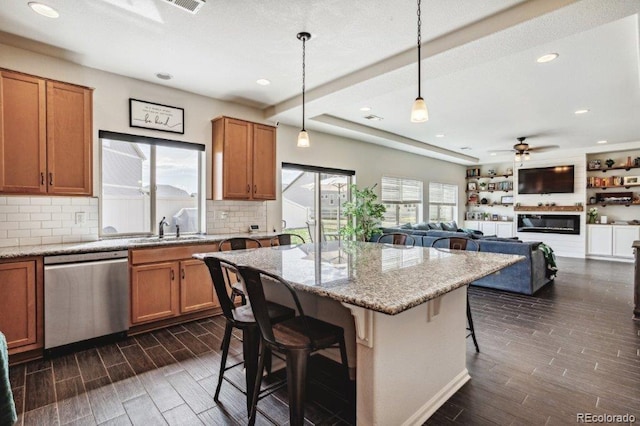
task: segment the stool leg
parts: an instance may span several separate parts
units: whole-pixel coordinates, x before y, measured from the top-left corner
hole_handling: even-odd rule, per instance
[[[222,356],[220,366],[218,381],[214,397],[214,401],[219,401],[219,395],[223,379],[226,366],[226,362],[228,354],[233,326],[229,322],[228,321],[225,326],[225,331],[222,343]]]
[[[468,293],[467,296],[467,307],[466,305],[467,313],[467,318],[469,326],[468,329],[473,340],[476,350],[476,352],[480,352],[478,344],[476,339],[474,326],[473,323],[470,307]]]
[[[290,426],[304,426],[304,406],[306,386],[307,363],[309,355],[309,351],[299,350],[292,350],[287,352],[286,359],[287,357],[287,380],[289,399]]]
[[[267,345],[263,342],[261,342],[262,349],[260,355],[258,362],[256,379],[255,382],[251,405],[249,420],[248,426],[254,426],[257,412],[257,404],[260,391],[262,376],[264,370],[265,358],[268,351],[270,354],[270,350]]]

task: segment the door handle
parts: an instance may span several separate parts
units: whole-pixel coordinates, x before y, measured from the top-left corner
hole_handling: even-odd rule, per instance
[[[174,271],[172,268],[171,271],[170,275],[172,282],[175,278],[174,273]]]
[[[251,185],[247,184],[247,193],[250,193],[250,186]]]
[[[183,267],[181,271],[181,277],[183,281],[185,278],[185,270]]]
[[[41,172],[40,175],[41,175],[40,178],[41,176],[40,182],[41,180],[41,185],[45,185],[45,180],[44,173]]]
[[[254,195],[257,191],[257,185],[254,184]]]
[[[49,173],[49,185],[52,186],[53,186],[53,174],[51,173]]]

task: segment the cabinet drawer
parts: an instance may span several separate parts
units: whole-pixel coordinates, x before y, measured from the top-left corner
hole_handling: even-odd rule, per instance
[[[217,251],[218,244],[214,243],[215,244],[201,244],[181,246],[161,247],[155,247],[135,249],[130,250],[129,257],[130,264],[133,265],[155,262],[171,261],[191,258],[193,254],[198,253]]]

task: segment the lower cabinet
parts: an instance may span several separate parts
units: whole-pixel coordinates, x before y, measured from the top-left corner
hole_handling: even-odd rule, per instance
[[[43,347],[42,318],[42,260],[33,259],[0,263],[0,330],[6,337],[10,354],[22,352]]]
[[[464,221],[465,228],[471,229],[475,229],[483,232],[483,234],[488,236],[495,235],[502,238],[509,238],[514,237],[513,222],[492,221]]]
[[[587,255],[598,256],[605,256],[624,259],[633,259],[634,255],[632,247],[633,242],[640,239],[640,226],[626,225],[613,225],[591,224],[587,226]]]
[[[131,324],[134,325],[175,318],[185,314],[195,313],[219,307],[208,269],[204,263],[190,257],[194,253],[214,251],[217,247],[208,245],[196,245],[194,246],[162,247],[143,249],[134,249],[130,251],[131,309]]]

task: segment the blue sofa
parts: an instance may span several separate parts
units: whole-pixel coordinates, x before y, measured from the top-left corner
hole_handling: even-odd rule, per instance
[[[462,231],[431,230],[399,228],[383,228],[382,233],[399,232],[410,234],[415,239],[416,245],[430,247],[437,238],[443,237],[462,236],[474,238],[479,244],[481,252],[488,252],[520,255],[525,256],[524,260],[495,273],[474,282],[470,285],[490,288],[524,294],[531,295],[553,280],[547,277],[547,264],[543,252],[538,247],[540,242],[524,242],[517,239],[506,239],[493,236],[484,236],[478,233],[473,233]],[[374,242],[376,237],[372,238]]]

